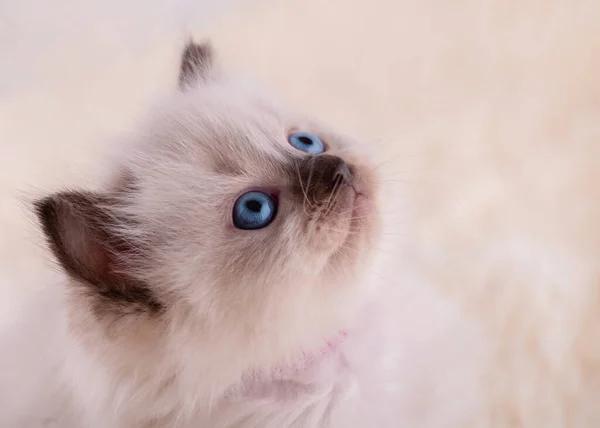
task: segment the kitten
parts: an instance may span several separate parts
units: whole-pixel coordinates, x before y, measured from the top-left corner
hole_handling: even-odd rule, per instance
[[[364,145],[290,109],[259,90],[228,76],[217,66],[211,45],[189,43],[183,52],[178,90],[134,141],[124,149],[111,181],[102,192],[70,190],[48,196],[34,206],[52,253],[65,274],[64,293],[48,289],[44,306],[44,329],[37,324],[12,334],[39,343],[45,385],[36,384],[45,407],[27,408],[22,394],[12,402],[22,407],[0,415],[3,427],[42,426],[46,416],[62,427],[115,428],[185,427],[206,428],[365,427],[465,426],[477,402],[478,383],[473,370],[447,364],[471,354],[468,340],[460,341],[451,329],[470,337],[449,305],[426,294],[400,293],[400,277],[383,263],[390,250],[384,240],[393,224],[386,219],[383,202],[393,202],[397,196],[386,193],[376,165],[367,159]],[[432,343],[444,352],[442,359],[433,352]],[[13,386],[23,374],[17,370]]]

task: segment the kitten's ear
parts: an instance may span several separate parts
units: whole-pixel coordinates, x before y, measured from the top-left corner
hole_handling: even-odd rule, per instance
[[[117,304],[121,307],[130,304],[156,311],[160,306],[145,285],[128,274],[122,260],[133,252],[130,244],[116,234],[114,217],[110,212],[110,206],[115,203],[111,198],[97,194],[80,192],[65,192],[52,195],[35,203],[35,209],[53,253],[64,270],[80,284],[84,286],[96,296],[101,298],[103,304]]]
[[[190,40],[185,47],[181,59],[179,78],[179,86],[182,91],[207,81],[217,73],[216,67],[214,50],[209,42],[204,42],[200,44],[196,44]]]

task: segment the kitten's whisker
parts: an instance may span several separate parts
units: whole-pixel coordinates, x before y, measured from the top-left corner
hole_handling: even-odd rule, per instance
[[[332,191],[330,194],[328,199],[326,203],[326,210],[325,215],[327,214],[330,206],[331,200],[336,191],[340,181],[339,179],[336,179],[335,183],[334,181],[334,186]]]
[[[314,162],[312,162],[310,168],[309,174],[306,185],[307,193],[310,188],[311,183],[314,170]],[[310,205],[314,207],[314,205],[312,204]],[[312,201],[315,203],[316,203],[316,201]],[[308,197],[307,198],[308,200]],[[310,201],[309,202],[310,204]]]
[[[348,255],[341,254],[342,251],[351,251],[356,255],[360,255],[360,250],[359,246],[355,245],[347,245],[343,247],[336,251],[336,254],[345,256],[348,260],[352,261]],[[384,249],[379,247],[371,247],[374,249],[381,252],[388,252]]]
[[[362,234],[360,231],[344,230],[340,230],[333,228],[329,228],[328,227],[327,232],[338,233],[343,233],[349,236],[361,235]]]
[[[339,198],[339,196],[341,192],[339,188],[338,189],[336,193],[333,198],[333,200],[328,209],[326,213],[328,216],[335,205],[335,204]]]
[[[333,191],[332,189],[332,191],[327,202],[324,216],[330,215],[329,214],[331,210],[338,198],[341,190],[340,182],[341,183],[343,179],[341,177],[335,180]]]
[[[299,167],[298,163],[295,164],[295,165],[298,176],[300,187],[303,194],[303,210],[305,214],[308,218],[309,214],[306,206],[307,201],[314,210],[314,206],[310,201],[307,194],[307,190],[304,187]]]

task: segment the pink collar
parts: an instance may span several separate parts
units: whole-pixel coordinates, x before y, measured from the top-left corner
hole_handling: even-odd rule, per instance
[[[340,348],[349,334],[345,331],[340,331],[326,342],[322,347],[312,352],[304,352],[294,361],[277,366],[265,371],[260,370],[247,373],[242,383],[231,389],[227,395],[232,396],[248,395],[261,396],[273,393],[272,388],[277,389],[277,385],[292,385],[296,383],[303,384],[317,382],[337,375],[348,366],[346,359]]]
[[[340,330],[337,334],[326,340],[323,346],[313,351],[303,351],[298,358],[290,363],[278,367],[273,369],[272,373],[275,378],[289,377],[291,375],[297,374],[304,371],[310,370],[326,359],[334,356],[340,352],[340,347],[345,341],[348,335],[346,331]]]

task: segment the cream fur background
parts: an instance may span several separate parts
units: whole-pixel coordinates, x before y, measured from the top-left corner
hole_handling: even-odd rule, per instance
[[[0,309],[2,323],[8,323],[25,296],[52,272],[42,256],[34,226],[24,215],[19,200],[71,183],[93,184],[101,171],[95,166],[98,152],[132,125],[136,117],[174,85],[179,47],[187,31],[212,37],[225,62],[258,75],[288,99],[371,141],[392,146],[400,180],[406,184],[412,219],[404,238],[411,249],[413,265],[479,321],[498,344],[488,375],[488,427],[600,427],[600,84],[600,3],[589,0],[463,0],[455,3],[438,0],[270,0],[248,6],[207,28],[204,10],[194,2],[159,0],[122,4],[113,0],[86,7],[64,0],[43,6],[41,1],[4,2],[0,3],[2,64],[0,68]]]

